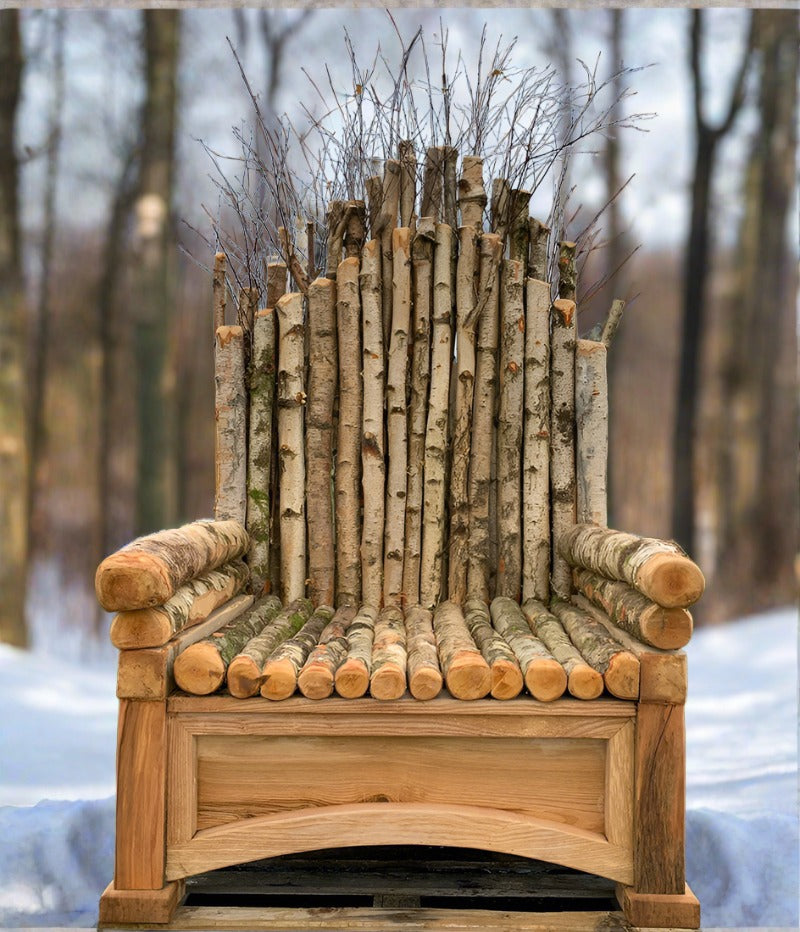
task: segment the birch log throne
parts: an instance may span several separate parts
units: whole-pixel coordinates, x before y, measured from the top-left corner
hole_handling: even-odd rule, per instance
[[[333,202],[328,212],[326,277],[311,281],[292,254],[288,264],[300,291],[287,293],[287,263],[270,262],[260,311],[256,290],[242,291],[237,326],[225,324],[225,256],[217,256],[214,277],[217,422],[215,519],[141,538],[105,560],[97,570],[97,598],[115,613],[111,638],[120,650],[116,875],[101,899],[101,923],[168,923],[181,901],[184,878],[211,869],[290,852],[363,845],[429,844],[507,852],[575,868],[615,880],[625,917],[635,925],[698,928],[699,908],[684,878],[684,706],[691,603],[702,594],[703,575],[675,545],[606,529],[607,398],[604,362],[618,307],[598,341],[577,339],[574,243],[548,244],[551,231],[528,215],[528,195],[495,181],[490,232],[484,232],[485,191],[480,158],[465,156],[455,196],[451,151],[429,150],[419,218],[409,145],[368,186],[372,202]]]

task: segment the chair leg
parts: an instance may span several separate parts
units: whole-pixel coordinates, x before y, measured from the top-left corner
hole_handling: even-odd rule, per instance
[[[685,739],[684,706],[679,704],[640,702],[637,709],[636,732],[634,807],[634,886],[618,885],[617,894],[627,919],[634,925],[687,928],[699,928],[700,918],[699,902],[685,883]]]
[[[185,893],[185,882],[181,880],[167,883],[159,890],[117,890],[112,882],[101,896],[99,907],[99,922],[100,926],[130,923],[163,924],[170,922]]]

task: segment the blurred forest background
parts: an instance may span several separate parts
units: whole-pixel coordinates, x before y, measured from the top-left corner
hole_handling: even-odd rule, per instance
[[[200,265],[214,256],[195,230],[209,236],[220,207],[207,151],[237,155],[232,129],[251,122],[252,108],[225,36],[236,47],[264,112],[301,120],[299,101],[315,97],[301,66],[325,81],[324,61],[341,93],[353,93],[342,33],[347,26],[357,53],[371,59],[378,40],[389,57],[401,47],[386,12],[368,10],[3,10],[0,17],[0,640],[86,657],[105,651],[107,619],[93,603],[93,572],[100,558],[140,533],[211,514],[213,495],[213,403],[211,281]],[[570,165],[570,186],[585,218],[609,203],[598,222],[605,248],[592,253],[583,272],[578,302],[582,333],[604,317],[614,297],[629,304],[611,354],[611,527],[678,540],[701,564],[710,586],[695,615],[700,623],[716,622],[794,600],[798,527],[797,222],[798,12],[786,10],[561,10],[493,10],[487,39],[517,36],[516,62],[554,64],[566,83],[574,82],[584,60],[602,79],[629,65],[636,112],[656,114],[641,129],[605,135]],[[410,36],[422,24],[429,47],[447,29],[450,48],[474,57],[485,17],[475,9],[393,11],[400,33]]]

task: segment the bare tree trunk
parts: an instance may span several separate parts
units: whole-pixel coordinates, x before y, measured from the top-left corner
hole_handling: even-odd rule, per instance
[[[695,426],[698,401],[700,351],[705,327],[706,287],[712,254],[709,223],[713,181],[718,145],[733,125],[744,99],[744,87],[753,45],[752,14],[750,34],[735,77],[724,118],[717,126],[710,125],[705,116],[704,85],[702,71],[703,10],[695,10],[692,15],[690,35],[690,64],[692,77],[696,138],[689,230],[685,252],[683,283],[683,318],[676,415],[674,428],[673,459],[672,535],[685,550],[692,553],[695,542]]]
[[[137,499],[137,531],[141,533],[173,524],[177,516],[176,419],[174,375],[169,365],[168,336],[171,332],[175,295],[174,270],[175,257],[172,230],[172,202],[177,111],[180,14],[178,10],[145,10],[143,16],[143,35],[146,90],[142,121],[142,155],[136,204],[136,247],[138,252],[133,283],[137,310],[135,330],[139,440]]]
[[[29,450],[26,416],[27,410],[27,390],[25,366],[26,332],[18,192],[19,168],[14,141],[23,65],[19,9],[0,10],[0,361],[0,540],[0,641],[24,647],[28,639],[25,616],[25,601],[29,532],[28,514]]]

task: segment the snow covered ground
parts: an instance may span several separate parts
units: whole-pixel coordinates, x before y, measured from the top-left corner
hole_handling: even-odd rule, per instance
[[[687,876],[703,907],[704,927],[798,929],[797,619],[795,610],[783,610],[697,633],[690,645],[690,698],[687,708]],[[116,712],[114,673],[109,669],[71,667],[53,658],[0,646],[0,706],[3,712],[0,734],[0,926],[92,926],[96,921],[98,897],[113,874],[114,768]]]

